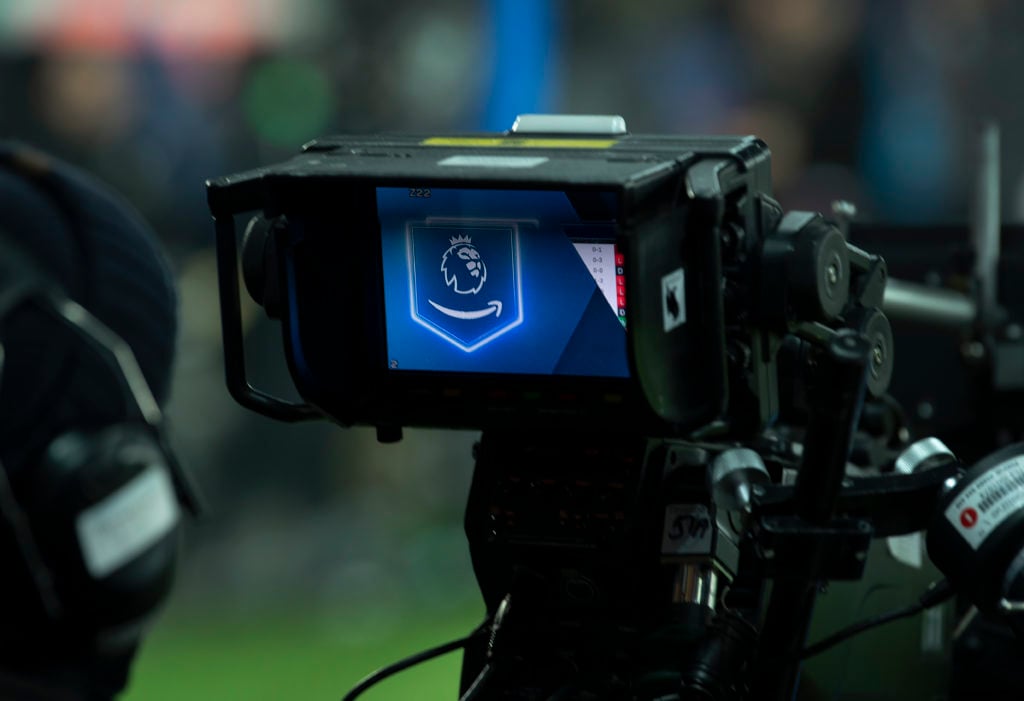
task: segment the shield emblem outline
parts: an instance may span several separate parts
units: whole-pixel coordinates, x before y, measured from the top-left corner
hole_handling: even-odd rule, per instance
[[[410,300],[410,315],[413,321],[466,353],[471,353],[488,344],[522,324],[524,320],[519,221],[502,219],[485,219],[437,218],[432,217],[420,222],[407,222],[406,227],[406,245]],[[454,323],[462,319],[474,319],[492,315],[496,319],[504,317],[506,321],[496,325],[493,329],[469,343],[455,336],[453,331],[420,314],[418,308],[419,296],[414,228],[442,228],[481,229],[508,229],[511,237],[511,256],[509,272],[512,276],[512,291],[515,298],[511,305],[502,300],[489,300],[487,306],[471,311],[451,309],[428,298],[427,302],[442,314],[452,318]]]

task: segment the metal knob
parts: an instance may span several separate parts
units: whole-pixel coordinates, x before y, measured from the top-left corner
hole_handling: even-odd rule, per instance
[[[733,448],[723,452],[716,457],[711,467],[711,482],[714,501],[722,509],[750,512],[751,497],[753,486],[766,484],[770,481],[770,477],[760,455],[751,449],[741,448]]]
[[[938,463],[948,460],[955,460],[955,455],[942,441],[934,437],[929,437],[917,441],[905,449],[895,461],[894,469],[897,473],[908,474],[933,467]]]

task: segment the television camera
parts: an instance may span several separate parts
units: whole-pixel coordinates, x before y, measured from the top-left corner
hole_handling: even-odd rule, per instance
[[[756,137],[634,136],[619,117],[526,115],[507,134],[333,137],[315,140],[288,162],[208,181],[208,199],[215,221],[228,389],[241,405],[281,421],[326,418],[342,425],[373,425],[381,442],[398,440],[404,426],[481,429],[465,523],[473,565],[489,616],[478,632],[370,677],[345,698],[353,698],[385,675],[439,653],[463,647],[462,699],[792,699],[803,659],[854,632],[805,648],[814,602],[822,582],[860,579],[871,539],[928,530],[928,554],[946,576],[899,616],[913,614],[962,592],[983,612],[1017,624],[1024,588],[1024,448],[1012,445],[967,469],[935,438],[910,445],[901,412],[886,392],[893,370],[893,333],[883,307],[889,277],[884,259],[849,243],[840,227],[817,214],[784,211],[771,197],[770,150]],[[247,378],[240,312],[238,239],[242,221],[241,272],[251,297],[281,323],[287,362],[302,402],[285,401],[253,387]],[[946,319],[956,315],[927,290],[900,285],[900,312]]]

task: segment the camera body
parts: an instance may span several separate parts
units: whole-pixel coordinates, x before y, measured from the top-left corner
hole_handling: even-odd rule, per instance
[[[773,354],[750,337],[747,311],[730,319],[726,307],[752,308],[749,267],[782,215],[770,196],[769,150],[758,138],[641,136],[618,133],[519,133],[501,136],[361,136],[318,139],[289,162],[209,181],[209,204],[217,221],[229,386],[240,403],[283,419],[322,414],[343,425],[491,428],[578,427],[665,436],[690,432],[729,415],[731,422],[756,425],[771,419],[777,403]],[[243,267],[250,290],[283,323],[284,343],[294,383],[308,406],[296,411],[248,386],[238,331],[237,296],[225,288],[236,282],[235,217],[254,214],[260,218],[245,246]],[[726,344],[736,338],[744,350],[731,356]],[[730,356],[743,367],[729,371]]]
[[[209,204],[216,223],[221,306],[228,389],[241,405],[286,422],[315,418],[376,427],[381,440],[397,439],[403,426],[483,429],[465,521],[475,573],[493,625],[491,639],[467,642],[462,686],[467,695],[495,660],[504,669],[490,682],[491,698],[659,698],[682,687],[694,698],[743,699],[752,678],[758,699],[791,695],[818,581],[859,577],[872,531],[868,518],[831,521],[834,514],[869,510],[862,493],[850,495],[842,477],[865,395],[882,396],[892,375],[892,332],[880,309],[887,276],[885,262],[849,244],[839,230],[814,213],[783,212],[771,196],[769,150],[757,137],[630,136],[619,118],[533,116],[501,135],[342,136],[313,140],[292,161],[208,181]],[[246,376],[239,294],[238,218],[248,219],[240,265],[251,297],[282,324],[285,352],[302,403],[290,403],[252,386]],[[765,656],[751,673],[764,581],[781,573],[794,581],[773,589],[763,628]],[[494,641],[510,599],[515,613],[497,648]],[[791,427],[802,444],[802,459],[777,430]],[[913,485],[930,505],[940,481]],[[858,486],[874,495],[894,493],[885,481]],[[805,462],[794,487],[779,484]]]

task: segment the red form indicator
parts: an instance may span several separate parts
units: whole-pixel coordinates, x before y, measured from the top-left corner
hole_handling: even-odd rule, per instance
[[[616,281],[617,303],[617,316],[624,327],[626,324],[626,306],[625,277],[624,273],[625,257],[616,245],[615,249]]]

